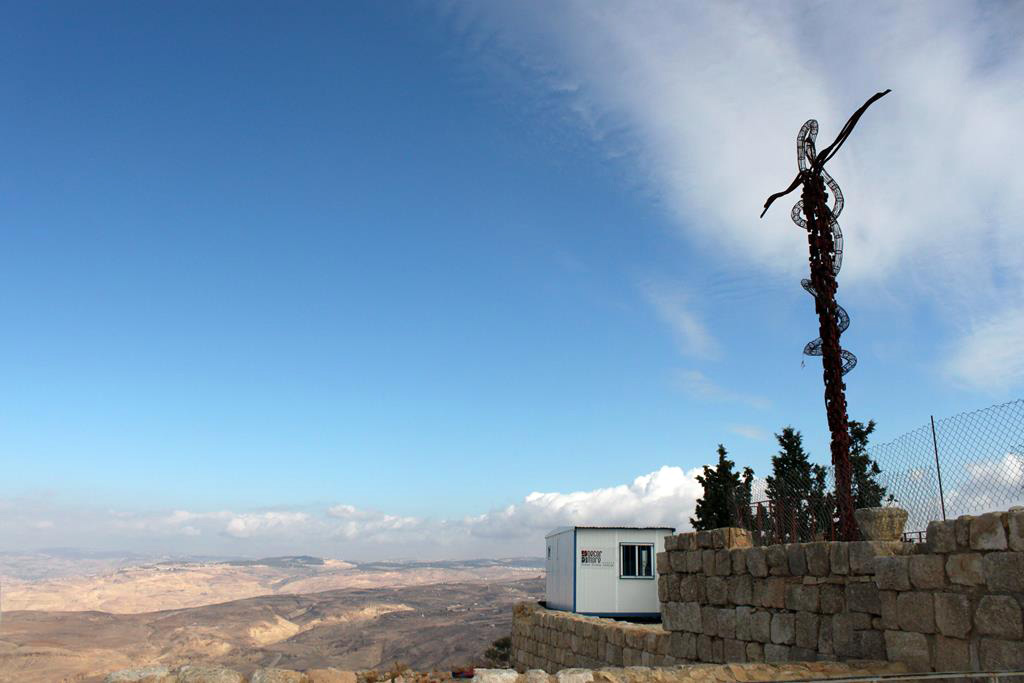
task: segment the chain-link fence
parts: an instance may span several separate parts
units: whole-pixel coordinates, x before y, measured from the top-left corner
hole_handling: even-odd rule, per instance
[[[852,458],[854,471],[853,494],[856,507],[895,505],[909,512],[905,537],[909,540],[922,540],[929,521],[1024,505],[1024,399],[934,421],[886,443],[868,447],[865,453]],[[748,489],[741,487],[734,491],[731,500],[737,523],[751,531],[757,545],[839,539],[838,519],[834,490],[834,474],[831,466],[810,464],[780,476],[756,477]]]

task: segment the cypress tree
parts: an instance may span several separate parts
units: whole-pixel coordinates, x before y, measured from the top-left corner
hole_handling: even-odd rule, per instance
[[[867,449],[869,437],[877,425],[874,420],[869,420],[867,424],[851,420],[849,426],[851,441],[850,455],[852,475],[852,492],[855,508],[870,507],[879,507],[885,502],[890,502],[894,499],[892,495],[886,497],[887,489],[876,478],[882,471],[879,465],[871,457]]]
[[[735,463],[726,457],[727,452],[723,444],[718,444],[718,464],[713,468],[709,465],[704,466],[702,475],[697,475],[697,481],[703,486],[703,495],[696,503],[695,516],[689,520],[694,530],[708,530],[722,527],[743,526],[749,513],[753,472],[751,468],[745,467],[742,474],[734,471]]]
[[[791,426],[787,426],[776,436],[780,449],[772,458],[772,475],[766,477],[766,496],[771,504],[771,521],[776,538],[781,541],[795,542],[812,540],[829,532],[834,509],[834,498],[828,490],[826,478],[827,471],[823,466],[811,463],[802,443],[802,434]]]

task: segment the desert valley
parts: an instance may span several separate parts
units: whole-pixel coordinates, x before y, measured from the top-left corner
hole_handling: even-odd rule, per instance
[[[137,557],[107,556],[72,557],[68,551],[0,556],[3,613],[0,622],[0,681],[28,680],[49,681],[93,681],[114,670],[147,665],[198,662],[222,664],[244,672],[268,665],[299,669],[331,666],[346,669],[389,668],[397,661],[422,670],[473,664],[494,640],[509,634],[513,602],[540,596],[544,585],[541,559],[486,560],[462,562],[397,562],[355,563],[303,556],[242,560],[198,559],[149,561]],[[75,567],[89,567],[89,573],[75,571]]]

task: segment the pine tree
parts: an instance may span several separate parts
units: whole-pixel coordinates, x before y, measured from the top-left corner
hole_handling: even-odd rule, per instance
[[[706,530],[724,527],[741,526],[749,513],[753,472],[751,468],[745,467],[742,474],[733,470],[735,463],[726,457],[727,452],[723,444],[718,444],[718,462],[715,468],[705,464],[702,475],[697,475],[697,481],[703,486],[703,495],[696,503],[695,516],[689,520],[694,530]]]
[[[869,420],[867,424],[852,420],[848,423],[851,440],[850,456],[852,475],[852,494],[855,508],[872,507],[879,507],[885,502],[890,502],[895,498],[891,495],[886,498],[887,488],[880,483],[876,478],[881,472],[881,468],[870,456],[867,450],[869,436],[875,430],[876,424],[873,420]]]

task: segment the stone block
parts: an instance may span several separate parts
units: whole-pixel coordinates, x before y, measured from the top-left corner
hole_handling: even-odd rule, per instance
[[[722,549],[726,547],[726,528],[719,528],[711,530],[712,538],[712,547],[715,549]]]
[[[994,595],[984,595],[978,603],[974,620],[977,633],[984,636],[992,636],[1002,639],[1021,639],[1024,635],[1021,609],[1016,599],[1010,596]],[[1024,648],[1024,643],[1019,646]]]
[[[851,574],[872,574],[874,570],[874,562],[877,557],[883,557],[903,554],[903,544],[899,542],[867,541],[848,542],[848,551]]]
[[[764,661],[764,646],[760,643],[751,642],[746,644],[746,656],[748,662],[760,662]]]
[[[955,525],[956,541],[958,550],[965,550],[970,548],[970,524],[974,517],[970,515],[962,515],[955,520]]]
[[[886,660],[886,653],[884,637],[882,631],[872,630],[855,631],[856,648],[858,658],[863,659],[882,661]]]
[[[739,575],[747,574],[747,567],[746,554],[748,550],[747,548],[734,548],[729,551],[731,563],[732,574]]]
[[[753,605],[752,579],[750,575],[744,574],[737,576],[733,576],[728,579],[729,593],[729,601],[734,605]]]
[[[765,611],[756,611],[750,618],[750,634],[752,640],[762,643],[767,643],[771,642],[771,621],[772,613]]]
[[[731,560],[730,550],[726,549],[716,550],[715,559],[715,574],[718,576],[727,576],[731,574],[732,561]]]
[[[764,647],[764,662],[780,662],[789,661],[789,657],[790,647],[784,645],[774,644],[766,644]]]
[[[1024,509],[1011,509],[1007,516],[1007,539],[1009,549],[1018,552],[1024,551]]]
[[[964,671],[971,670],[969,646],[967,641],[954,638],[940,636],[935,637],[935,647],[933,667],[935,671],[943,672]]]
[[[833,650],[836,655],[843,657],[857,657],[859,648],[856,632],[870,628],[870,616],[863,613],[848,613],[839,614],[832,616],[832,636]]]
[[[672,656],[684,660],[692,660],[696,658],[696,635],[692,633],[673,633],[670,638],[669,645],[669,651]]]
[[[697,660],[704,662],[709,662],[713,661],[712,645],[712,641],[711,637],[702,634],[697,637]]]
[[[994,591],[1024,592],[1024,553],[1018,552],[993,552],[984,554],[983,561],[983,571],[989,590]]]
[[[690,532],[685,534],[680,535],[679,548],[680,550],[691,551],[699,550],[699,545],[697,541],[697,532]]]
[[[942,588],[945,584],[945,557],[937,554],[917,554],[909,557],[909,576],[911,584],[917,589],[935,589]]]
[[[790,543],[784,545],[787,560],[788,574],[795,576],[804,576],[807,572],[806,560],[802,543]]]
[[[886,630],[884,636],[888,661],[901,662],[906,664],[911,671],[929,671],[931,666],[927,636],[920,633],[914,633]]]
[[[712,660],[716,663],[724,663],[724,640],[715,637],[712,641]]]
[[[668,581],[669,577],[665,575],[660,575],[657,580],[657,590],[659,603],[665,603],[669,601]]]
[[[878,588],[885,590],[896,590],[905,591],[911,588],[909,577],[909,558],[898,556],[881,556],[874,559],[874,579]]]
[[[1024,649],[1019,641],[1010,641],[991,638],[980,638],[979,643],[979,651],[980,665],[983,670],[992,670],[999,671],[1024,669]]]
[[[897,597],[897,606],[898,618],[901,630],[922,633],[935,633],[934,601],[931,593],[919,592],[901,592]]]
[[[982,558],[982,553],[957,553],[946,556],[946,573],[949,581],[954,584],[972,586],[981,585],[985,583]]]
[[[723,605],[728,604],[729,598],[728,583],[724,577],[713,576],[706,579],[706,587],[707,601],[714,605]]]
[[[966,595],[955,593],[935,593],[934,597],[935,605],[935,620],[938,631],[944,636],[956,638],[966,638],[971,630],[971,605]]]
[[[759,578],[768,576],[768,568],[765,550],[756,546],[745,551],[748,572],[753,576]]]
[[[718,610],[718,631],[717,635],[722,638],[727,638],[732,639],[736,638],[736,615],[735,608],[723,608]]]
[[[819,591],[817,585],[787,584],[785,590],[785,608],[794,611],[802,611],[817,612],[819,608]]]
[[[754,593],[755,603],[759,602],[761,606],[781,609],[785,608],[785,595],[786,585],[784,579],[777,577],[770,577],[760,581],[756,584]],[[760,601],[757,600],[758,596],[757,586],[762,587]]]
[[[688,573],[701,573],[703,566],[703,552],[700,550],[689,550],[685,552],[685,571]]]
[[[790,613],[776,613],[772,615],[771,626],[771,642],[777,644],[784,644],[788,645],[793,643],[795,639],[795,615]]]
[[[819,626],[818,643],[817,650],[823,655],[831,655],[834,653],[833,644],[833,619],[828,617],[819,619]]]
[[[665,537],[664,542],[664,548],[666,552],[677,550],[679,549],[679,536],[673,534]]]
[[[878,615],[882,613],[878,587],[872,582],[858,582],[847,584],[845,588],[845,596],[847,609],[853,612],[860,612]]]
[[[854,511],[854,515],[861,537],[869,541],[896,541],[900,539],[909,513],[903,509],[895,507],[871,507],[869,508],[860,508]]]
[[[970,547],[975,550],[1005,550],[1009,547],[1002,521],[1002,513],[987,513],[970,519]]]
[[[845,610],[845,594],[844,587],[840,584],[820,584],[819,591],[820,612],[827,614],[833,614],[841,612]]]
[[[732,549],[741,548],[749,548],[753,546],[753,539],[750,531],[746,529],[738,527],[726,528],[726,548]]]
[[[656,554],[656,568],[658,575],[662,576],[673,570],[670,563],[668,552],[660,552]]]
[[[850,573],[849,558],[849,547],[847,542],[832,542],[829,549],[831,574],[846,575]]]
[[[709,530],[705,530],[696,532],[696,544],[698,548],[703,549],[714,548],[713,532]]]
[[[703,634],[713,637],[717,635],[718,631],[718,616],[719,608],[705,605],[701,607],[701,616],[702,630]]]
[[[715,575],[715,558],[716,552],[711,549],[705,549],[701,551],[702,555],[702,572],[708,577]]]
[[[795,631],[794,642],[798,647],[816,649],[818,644],[819,628],[820,617],[816,614],[811,612],[798,612],[795,616]]]
[[[705,590],[706,580],[704,576],[699,574],[682,575],[678,582],[678,592],[680,601],[687,602],[705,602],[707,598]]]
[[[807,570],[808,574],[819,577],[824,577],[829,575],[831,566],[830,557],[830,547],[831,543],[818,541],[811,543],[804,544],[804,551]]]
[[[956,541],[955,520],[941,521],[943,520],[935,520],[928,523],[926,538],[926,546],[931,553],[951,553],[956,551],[957,547]]]
[[[754,608],[747,606],[739,606],[735,608],[735,636],[737,640],[748,641],[753,640],[751,633],[751,626],[750,619],[755,612]]]
[[[670,566],[673,572],[684,573],[686,570],[685,562],[686,558],[686,552],[677,550],[668,553]]]
[[[765,552],[770,576],[785,576],[789,574],[788,560],[785,546],[776,544],[766,547]]]
[[[723,643],[723,659],[725,663],[734,662],[742,663],[746,661],[746,644],[737,640],[731,639],[726,639]]]

